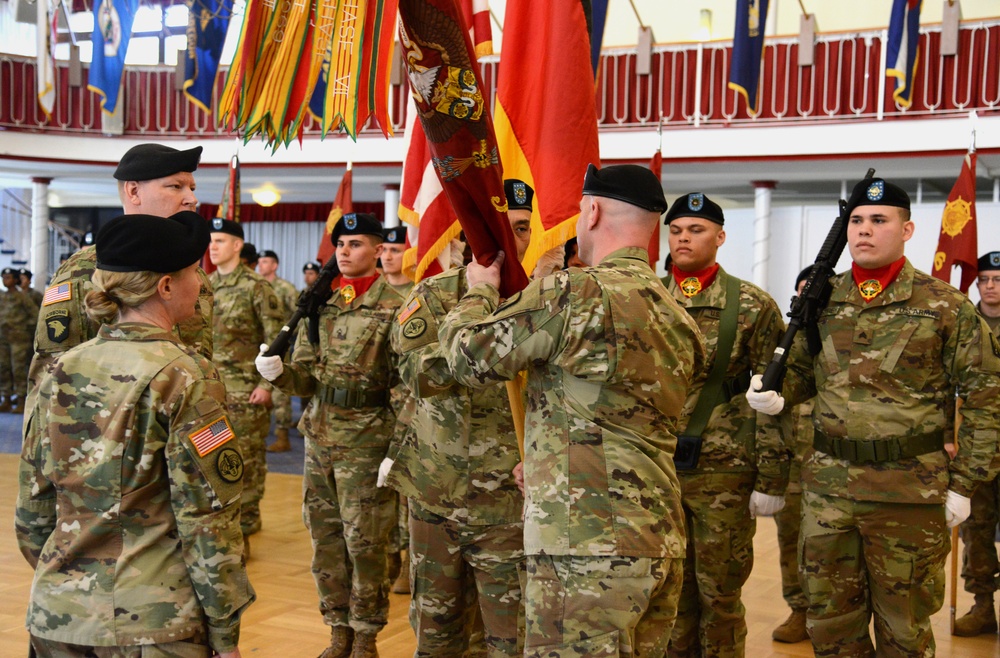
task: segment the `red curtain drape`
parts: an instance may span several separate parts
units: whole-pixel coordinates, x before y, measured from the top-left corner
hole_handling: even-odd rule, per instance
[[[323,203],[280,203],[270,207],[263,207],[253,203],[245,203],[241,205],[240,214],[240,222],[326,222],[331,208],[331,202]],[[363,212],[373,214],[380,222],[384,222],[384,202],[353,202],[354,212]],[[220,205],[203,203],[199,205],[198,212],[207,219],[215,218]]]

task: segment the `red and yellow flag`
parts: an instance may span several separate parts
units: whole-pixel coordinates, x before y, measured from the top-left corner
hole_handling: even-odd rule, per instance
[[[347,169],[341,181],[330,212],[324,227],[324,232],[317,253],[317,260],[322,264],[329,258],[333,256],[335,250],[331,240],[332,231],[336,224],[345,213],[353,212],[352,193],[352,168],[349,163]]]
[[[530,272],[541,255],[574,237],[583,179],[589,163],[599,164],[599,148],[593,72],[591,62],[591,40],[588,27],[589,0],[550,0],[546,2],[527,0],[508,0],[504,24],[504,40],[498,76],[495,121],[504,177],[522,179],[535,190],[535,206],[532,216],[532,240],[523,262],[524,269]]]
[[[471,38],[474,45],[475,55],[479,58],[493,54],[492,33],[488,0],[461,0],[461,7],[465,23],[469,28]]]
[[[978,276],[977,260],[978,256],[976,211],[975,207],[976,189],[976,152],[970,149],[964,159],[961,171],[949,195],[942,217],[941,231],[931,274],[935,277],[946,282],[950,282],[953,266],[960,266],[962,271],[959,289],[966,294],[971,284]]]

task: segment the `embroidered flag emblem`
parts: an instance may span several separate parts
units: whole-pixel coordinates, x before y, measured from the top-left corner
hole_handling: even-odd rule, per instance
[[[235,436],[229,423],[227,418],[224,416],[188,436],[190,438],[200,457],[210,453],[217,448],[231,439]]]
[[[419,298],[414,298],[414,300],[400,313],[398,321],[400,325],[403,325],[410,316],[419,309],[421,305]]]
[[[55,303],[72,299],[72,289],[70,283],[63,283],[48,287],[43,295],[42,306],[50,305]]]

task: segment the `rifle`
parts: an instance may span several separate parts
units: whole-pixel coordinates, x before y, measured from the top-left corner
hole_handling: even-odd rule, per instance
[[[835,273],[835,267],[847,244],[848,208],[854,205],[851,201],[858,201],[852,197],[850,201],[839,200],[840,214],[832,226],[816,258],[801,294],[793,297],[791,309],[788,314],[790,323],[762,377],[762,391],[781,391],[783,380],[787,369],[786,364],[791,347],[798,332],[805,327],[809,354],[816,355],[822,350],[818,329],[818,316],[827,305],[832,289],[829,280]],[[869,168],[864,180],[869,181],[874,177],[875,169]],[[861,192],[865,193],[868,186],[861,186]]]
[[[284,356],[288,349],[297,327],[303,317],[308,317],[309,321],[308,330],[308,336],[311,343],[315,345],[319,343],[318,324],[319,311],[333,295],[332,286],[333,281],[341,274],[335,256],[331,255],[319,271],[317,280],[307,289],[300,294],[297,304],[297,308],[270,345],[264,356]]]

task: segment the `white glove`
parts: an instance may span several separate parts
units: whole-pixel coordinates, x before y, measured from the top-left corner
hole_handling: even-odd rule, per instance
[[[964,522],[971,515],[971,498],[958,494],[952,490],[948,490],[945,505],[945,514],[947,526],[952,528]]]
[[[381,488],[385,486],[385,482],[394,463],[393,459],[386,457],[380,464],[377,476],[377,487]]]
[[[754,375],[751,380],[749,389],[746,394],[746,398],[751,408],[759,412],[769,415],[776,415],[781,412],[784,406],[784,399],[780,394],[774,391],[761,392],[762,384],[762,375]]]
[[[752,519],[759,515],[764,516],[772,516],[781,510],[786,505],[783,496],[775,496],[762,493],[755,490],[751,495],[749,505],[749,512]]]
[[[283,364],[280,356],[263,356],[268,348],[268,344],[261,344],[259,354],[255,360],[255,365],[257,370],[263,378],[270,382],[275,380],[283,373]]]

